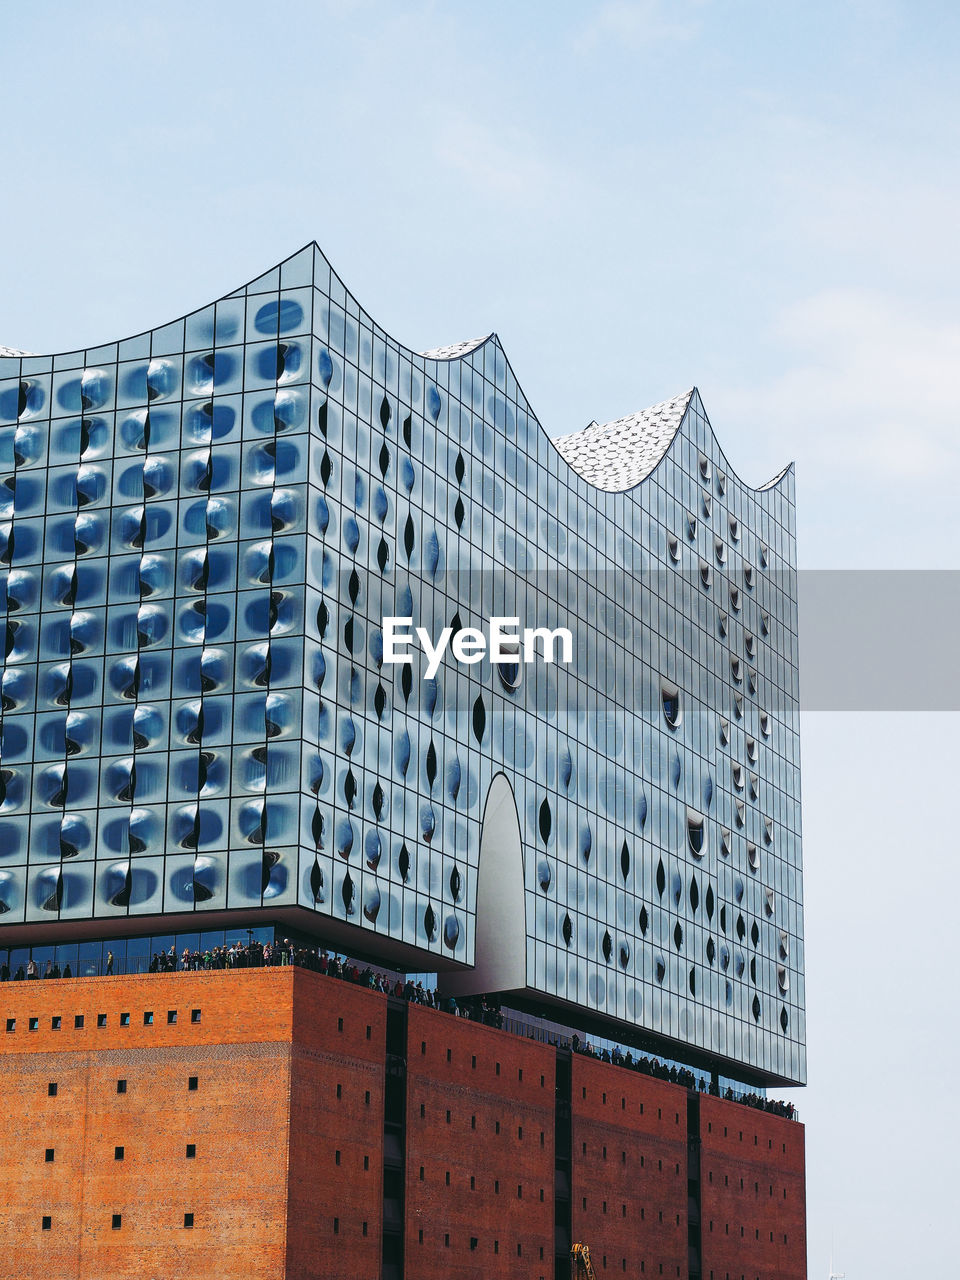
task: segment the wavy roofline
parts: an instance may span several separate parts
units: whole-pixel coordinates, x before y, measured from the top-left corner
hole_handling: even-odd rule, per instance
[[[652,478],[664,462],[678,437],[682,434],[694,396],[703,404],[697,386],[693,385],[687,395],[687,405],[677,425],[653,466],[633,484],[621,489],[606,489],[587,478],[566,458],[557,445],[557,439],[568,439],[594,427],[602,429],[638,416],[660,405],[649,406],[608,423],[593,422],[578,430],[554,436],[549,433],[534,410],[497,333],[493,331],[483,337],[449,344],[424,351],[417,351],[389,333],[362,304],[333,266],[317,241],[312,240],[270,267],[248,279],[245,283],[169,320],[114,339],[88,346],[66,348],[52,352],[30,353],[7,347],[0,347],[0,358],[43,360],[53,361],[62,356],[97,351],[141,338],[157,330],[179,323],[217,303],[242,296],[254,285],[310,250],[323,261],[331,276],[383,337],[409,357],[443,363],[462,361],[492,344],[499,350],[531,416],[567,470],[598,492],[616,494],[633,492]],[[710,432],[729,475],[744,489],[756,493],[768,492],[778,487],[796,468],[792,461],[765,483],[755,486],[748,484],[730,463],[704,408],[703,410]]]

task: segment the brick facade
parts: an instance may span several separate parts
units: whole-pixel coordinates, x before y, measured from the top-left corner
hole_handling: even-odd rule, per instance
[[[377,1280],[400,1272],[384,1267],[384,1182],[402,1167],[402,1255],[406,1280],[485,1280],[489,1277],[553,1280],[555,1228],[589,1244],[597,1275],[688,1277],[689,1211],[697,1192],[688,1163],[688,1093],[676,1085],[575,1055],[565,1076],[555,1048],[414,1005],[397,1007],[402,1042],[388,1054],[388,1001],[383,995],[297,968],[4,983],[0,989],[0,1050],[3,1054],[4,1104],[0,1117],[0,1233],[17,1246],[0,1254],[0,1278],[185,1280],[215,1275],[221,1280]],[[699,1215],[703,1280],[801,1280],[805,1275],[803,1126],[730,1102],[699,1095]],[[385,1117],[387,1066],[403,1074],[401,1111]],[[558,1117],[569,1126],[570,1171],[559,1174]],[[569,1203],[554,1192],[569,1181]],[[561,1077],[570,1096],[557,1098]]]
[[[348,1273],[360,1280],[376,1280],[380,1270],[386,1001],[382,995],[300,970],[294,970],[294,1013],[296,1033],[293,1042],[289,1122],[289,1175],[287,1191],[287,1233],[286,1276],[300,1280],[321,1280]]]
[[[554,1161],[555,1053],[550,1047],[413,1005],[408,1013],[406,1137],[406,1219],[405,1275],[423,1280],[456,1280],[477,1277],[552,1277],[553,1271],[554,1223],[553,1194]]]
[[[572,1153],[571,1212],[573,1239],[588,1243],[597,1275],[663,1275],[674,1278],[687,1275],[687,1091],[682,1087],[595,1060],[576,1056],[572,1059]]]
[[[804,1132],[800,1123],[709,1097],[702,1099],[700,1121],[701,1155],[701,1206],[704,1280],[806,1280],[806,1259]]]

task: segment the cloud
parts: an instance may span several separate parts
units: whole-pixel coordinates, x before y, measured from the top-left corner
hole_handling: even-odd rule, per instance
[[[483,197],[496,201],[509,200],[513,209],[538,207],[546,201],[557,197],[564,190],[564,177],[559,168],[547,162],[535,139],[524,131],[516,128],[494,129],[479,120],[464,116],[446,120],[434,136],[434,153],[439,163],[454,171]]]
[[[807,467],[855,470],[860,476],[879,480],[936,481],[957,469],[960,414],[960,322],[935,318],[927,307],[923,314],[886,293],[848,289],[822,292],[784,308],[771,335],[790,363],[771,379],[749,387],[727,388],[724,411],[768,427],[772,418]]]
[[[664,43],[684,42],[696,38],[701,28],[701,21],[695,16],[695,11],[702,8],[706,0],[688,0],[684,3],[667,4],[660,0],[607,0],[580,31],[579,44],[585,48],[613,42],[636,49]]]

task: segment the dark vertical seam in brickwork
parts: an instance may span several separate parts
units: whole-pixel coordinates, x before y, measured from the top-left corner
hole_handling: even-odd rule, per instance
[[[293,1120],[294,1062],[294,1030],[297,1024],[297,1001],[301,984],[297,981],[295,968],[291,973],[289,1006],[290,1012],[289,1040],[285,1047],[287,1078],[286,1084],[287,1102],[285,1121],[285,1142],[286,1146],[284,1166],[285,1172],[283,1238],[281,1252],[281,1280],[285,1280],[290,1273],[291,1166],[292,1154],[291,1131]]]
[[[84,1106],[79,1169],[80,1184],[78,1190],[78,1217],[77,1280],[83,1275],[84,1215],[87,1153],[87,1141],[91,1068],[91,1060],[90,1053],[82,1054],[83,1070]]]

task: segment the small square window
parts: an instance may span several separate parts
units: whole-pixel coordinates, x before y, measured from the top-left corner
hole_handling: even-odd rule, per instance
[[[186,1144],[186,1158],[191,1159],[195,1158],[196,1152],[196,1146],[193,1142]]]
[[[183,1225],[185,1229],[191,1229],[194,1225],[194,1215],[191,1211],[184,1214]]]
[[[45,1162],[50,1163],[54,1162],[55,1157],[55,1153],[53,1148],[46,1148],[45,1151]]]
[[[188,1079],[188,1091],[198,1091],[198,1076],[190,1076]]]
[[[99,1013],[97,1016],[97,1024],[98,1028],[105,1028],[107,1025],[107,1015],[104,1013]]]
[[[84,1015],[80,1014],[74,1015],[74,1025],[75,1029],[82,1029],[84,1026]]]
[[[112,1229],[117,1230],[121,1229],[122,1223],[122,1214],[112,1214]]]
[[[54,1015],[51,1019],[51,1029],[56,1030],[61,1029],[62,1023],[61,1015]]]
[[[143,1025],[152,1025],[154,1020],[154,1016],[152,1011],[144,1011],[143,1018]]]
[[[15,1032],[16,1026],[16,1018],[6,1018],[6,1031],[9,1033]]]
[[[57,1082],[48,1082],[48,1096],[53,1097],[57,1096],[58,1090],[58,1086]]]
[[[39,1028],[39,1018],[34,1016],[29,1018],[28,1025],[30,1031],[37,1031]]]
[[[43,1231],[47,1231],[51,1230],[52,1224],[52,1219],[50,1215],[42,1215],[41,1228]]]
[[[177,1020],[177,1010],[168,1010],[167,1015],[167,1024],[169,1025],[176,1024]]]
[[[130,1012],[121,1012],[120,1017],[120,1026],[130,1026]]]
[[[125,1152],[124,1146],[115,1146],[115,1150],[114,1157],[115,1161],[123,1161]]]
[[[122,1078],[117,1080],[117,1085],[116,1090],[117,1094],[125,1094],[127,1090],[127,1080]]]
[[[201,1009],[196,1008],[191,1010],[191,1023],[198,1024],[201,1022]]]

